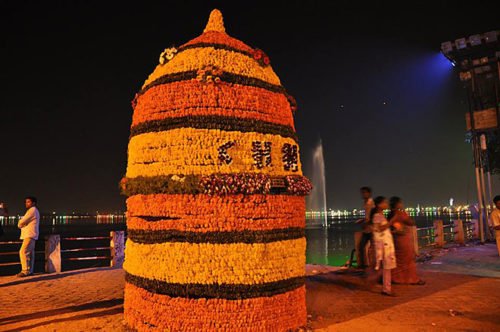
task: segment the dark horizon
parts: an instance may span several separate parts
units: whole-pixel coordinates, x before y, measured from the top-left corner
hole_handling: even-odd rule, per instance
[[[2,145],[0,168],[0,202],[6,202],[13,213],[22,213],[24,196],[36,195],[43,211],[124,211],[125,197],[119,195],[118,183],[125,172],[129,132],[132,114],[130,102],[148,75],[152,72],[163,49],[172,45],[178,46],[201,34],[212,9],[217,8],[223,12],[227,33],[251,46],[263,49],[271,57],[271,64],[285,87],[298,101],[295,123],[299,137],[305,174],[311,174],[309,164],[314,146],[321,136],[325,152],[328,206],[337,209],[360,207],[358,188],[365,185],[373,187],[375,195],[400,195],[410,205],[445,204],[451,196],[458,203],[475,202],[471,146],[465,142],[466,95],[451,65],[439,52],[441,42],[498,29],[498,9],[488,2],[474,5],[479,14],[472,14],[470,6],[449,1],[403,4],[399,2],[366,5],[321,1],[265,2],[239,3],[226,1],[167,3],[154,2],[131,4],[90,1],[58,2],[5,1],[0,4],[2,79],[2,106],[0,116],[0,138]],[[500,188],[498,176],[494,176],[494,189]]]

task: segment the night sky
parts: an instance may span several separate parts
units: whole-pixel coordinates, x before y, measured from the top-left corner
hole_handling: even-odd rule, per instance
[[[270,56],[272,66],[289,92],[296,97],[299,106],[296,118],[306,176],[312,172],[309,166],[313,149],[320,137],[324,144],[329,207],[337,209],[359,207],[358,188],[363,185],[372,186],[377,194],[402,196],[409,204],[446,204],[451,196],[463,203],[474,200],[471,147],[465,141],[464,114],[467,110],[464,91],[452,67],[439,53],[441,42],[498,29],[498,8],[492,8],[493,1],[458,4],[452,1],[378,3],[369,5],[348,1],[241,1],[213,2],[174,1],[148,2],[66,1],[49,2],[1,1],[0,6],[0,143],[0,201],[6,202],[13,212],[21,212],[24,195],[37,195],[42,212],[60,211],[105,212],[124,210],[124,197],[119,195],[118,183],[126,169],[127,146],[132,113],[130,102],[146,78],[153,70],[163,49],[174,45],[178,46],[201,34],[212,8],[219,8],[223,13],[228,34],[264,51]],[[500,189],[496,179],[495,188]]]

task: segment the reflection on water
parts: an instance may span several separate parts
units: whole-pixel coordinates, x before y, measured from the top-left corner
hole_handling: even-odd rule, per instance
[[[71,215],[64,216],[46,215],[41,217],[39,229],[40,231],[39,239],[43,239],[45,235],[54,234],[58,234],[62,236],[80,236],[105,235],[109,235],[109,231],[124,230],[126,217],[123,215]],[[10,217],[0,217],[0,225],[4,227],[5,234],[1,241],[8,241],[18,239],[20,232],[17,226],[20,216],[12,216]],[[0,245],[0,252],[3,250]]]
[[[121,215],[92,216],[88,215],[80,216],[76,215],[62,216],[51,215],[49,216],[42,216],[39,229],[40,229],[39,239],[36,243],[35,248],[35,272],[44,272],[44,266],[45,236],[52,234],[57,234],[61,236],[61,250],[86,248],[86,251],[66,252],[62,251],[61,254],[63,270],[94,267],[109,266],[109,259],[107,258],[110,254],[109,245],[110,247],[109,237],[111,231],[125,230],[125,217]],[[17,227],[19,217],[11,217],[9,218],[0,218],[0,222],[3,226],[5,233],[0,239],[0,275],[12,275],[19,272],[20,266],[11,263],[19,263],[19,259],[18,252],[20,245],[19,239],[20,231]],[[82,255],[92,257],[107,257],[94,260],[69,260]],[[76,237],[96,237],[102,239],[88,239],[80,241],[74,241],[67,238],[75,238]]]
[[[351,252],[354,248],[354,233],[361,228],[353,222],[359,218],[347,217],[345,218],[329,218],[329,228],[317,227],[322,224],[322,219],[318,220],[307,220],[306,236],[307,240],[307,250],[306,255],[307,263],[314,264],[324,264],[336,266],[344,265],[350,258]],[[453,237],[452,233],[456,230],[446,225],[452,225],[453,220],[460,219],[467,221],[471,220],[470,214],[463,213],[457,214],[445,214],[423,213],[414,217],[418,228],[424,228],[429,227],[429,229],[423,229],[418,232],[419,238],[419,245],[423,247],[429,245],[433,240],[433,229],[432,228],[434,220],[441,219],[445,227],[445,241],[452,241]],[[465,229],[466,235],[470,233],[470,228]]]
[[[325,228],[306,229],[307,247],[306,255],[307,259],[307,263],[322,264],[337,266],[343,265],[350,257],[351,250],[354,248],[354,232],[357,231],[357,225],[350,223],[352,224],[337,225],[327,229]]]
[[[108,214],[104,215],[45,215],[41,216],[40,225],[43,226],[51,225],[55,226],[60,225],[84,225],[107,224],[121,224],[125,223],[126,217],[122,214]],[[8,217],[0,216],[0,225],[5,226],[9,226],[16,227],[19,220],[22,216],[10,216]]]

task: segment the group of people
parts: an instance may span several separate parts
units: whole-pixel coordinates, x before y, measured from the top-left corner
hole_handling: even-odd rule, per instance
[[[379,196],[374,199],[372,197],[372,190],[368,187],[363,187],[360,189],[364,205],[365,217],[357,222],[362,225],[362,236],[358,248],[358,267],[365,269],[369,267],[369,263],[377,271],[382,271],[382,294],[388,296],[395,296],[391,287],[391,283],[419,285],[423,285],[426,283],[417,276],[415,258],[416,258],[412,233],[409,229],[410,226],[414,226],[416,222],[405,212],[402,199],[398,197],[393,197],[389,200],[383,196]],[[367,247],[368,243],[373,249],[375,259],[369,260],[367,254]],[[384,211],[390,209],[388,216],[385,216]]]

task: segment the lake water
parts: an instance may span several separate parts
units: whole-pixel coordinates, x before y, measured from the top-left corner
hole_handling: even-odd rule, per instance
[[[36,243],[35,273],[44,271],[44,257],[45,243],[42,239],[47,235],[54,234],[59,234],[61,237],[61,242],[62,270],[69,270],[96,267],[109,266],[110,258],[110,243],[109,239],[102,239],[103,237],[109,237],[111,231],[125,230],[125,219],[123,216],[110,218],[104,217],[97,218],[88,216],[78,217],[73,216],[59,217],[43,216],[40,225],[40,234],[39,239]],[[0,239],[0,275],[12,275],[20,271],[20,265],[14,265],[2,266],[2,264],[9,263],[15,261],[19,262],[18,251],[20,247],[20,243],[4,243],[18,241],[20,232],[17,228],[17,220],[10,218],[8,222],[1,220],[5,233]],[[97,237],[101,239],[81,240],[72,240],[78,237]],[[83,257],[99,257],[95,259],[74,260]],[[85,250],[74,250],[83,248]]]
[[[104,237],[109,236],[110,231],[126,230],[124,216],[114,217],[102,217],[98,218],[89,216],[79,217],[47,217],[43,216],[40,227],[40,239],[49,234],[61,234],[61,244],[63,264],[63,270],[69,270],[77,268],[83,268],[109,265],[109,249],[92,250],[92,248],[109,248],[109,239],[101,239],[77,241],[67,238],[84,237]],[[326,229],[315,227],[319,223],[314,220],[307,220],[308,227],[306,231],[307,245],[307,263],[325,264],[335,266],[342,266],[350,257],[351,252],[354,247],[354,232],[359,230],[359,226],[353,223],[356,218],[345,217],[341,219],[329,219],[330,227]],[[21,245],[17,243],[7,244],[0,244],[0,276],[16,273],[20,266],[1,266],[2,263],[18,261],[17,251]],[[445,224],[449,224],[452,220],[460,218],[466,220],[471,218],[467,216],[447,215],[430,214],[415,216],[418,227],[430,227],[435,219],[442,219]],[[0,242],[18,241],[19,231],[16,227],[17,221],[11,218],[8,222],[0,220],[4,227],[5,235],[0,238]],[[36,249],[37,250],[35,271],[43,271],[44,249],[44,241],[37,241]],[[76,257],[102,257],[95,260],[72,260]],[[429,240],[420,240],[420,246],[425,246]],[[83,247],[88,249],[82,251],[76,251],[72,250]],[[430,234],[430,230],[424,232]],[[421,231],[420,235],[425,235]]]
[[[325,228],[319,227],[324,219],[307,219],[308,228],[306,228],[307,248],[306,254],[308,263],[323,264],[335,266],[342,266],[350,259],[351,253],[354,248],[354,233],[361,228],[354,222],[360,217],[340,217],[335,219],[333,218],[328,218],[329,228]],[[453,220],[460,219],[467,221],[471,220],[470,214],[461,213],[445,214],[431,212],[412,216],[416,223],[418,228],[432,227],[434,220],[443,220],[443,225],[449,225],[453,223]],[[423,229],[418,231],[419,239],[419,245],[423,247],[427,246],[432,242],[431,237],[427,237],[433,234],[433,230],[429,229]],[[452,241],[452,237],[451,233],[455,230],[451,227],[445,229],[445,241]]]

